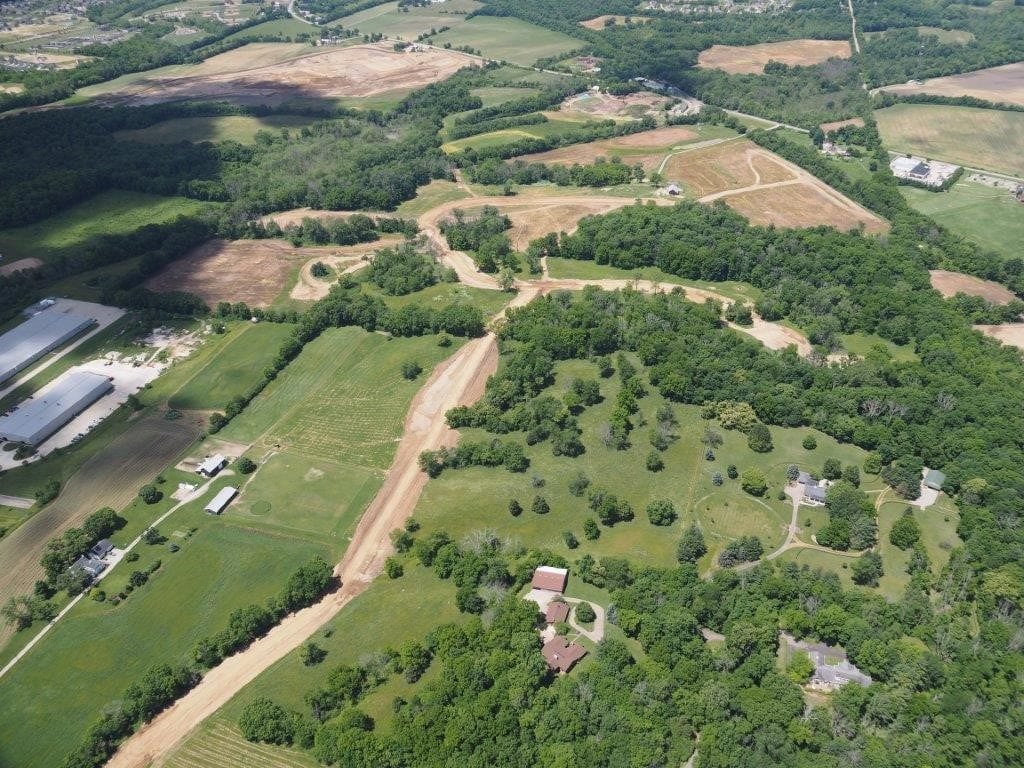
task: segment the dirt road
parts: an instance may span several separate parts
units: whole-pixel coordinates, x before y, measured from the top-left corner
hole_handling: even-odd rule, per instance
[[[443,415],[453,406],[475,402],[482,395],[487,378],[497,369],[498,356],[496,338],[490,334],[469,343],[437,368],[414,401],[407,416],[404,433],[385,483],[362,517],[344,558],[334,571],[342,585],[317,604],[289,616],[262,639],[209,672],[197,687],[121,746],[107,766],[111,768],[141,768],[155,764],[196,727],[269,666],[299,646],[371,583],[391,550],[390,533],[412,514],[428,477],[419,470],[417,460],[421,451],[456,443],[458,433],[448,428]]]

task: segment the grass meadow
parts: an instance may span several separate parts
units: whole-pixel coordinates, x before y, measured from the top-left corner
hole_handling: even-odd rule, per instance
[[[148,144],[173,144],[183,141],[194,142],[217,142],[230,140],[245,144],[253,143],[258,131],[268,131],[276,133],[281,130],[296,130],[312,124],[315,120],[307,116],[276,114],[259,117],[239,115],[181,118],[166,120],[141,129],[125,130],[114,133],[117,139]]]
[[[400,10],[398,2],[389,2],[366,9],[340,19],[327,25],[357,30],[361,34],[382,34],[389,37],[405,40],[412,40],[420,35],[442,27],[456,28],[466,24],[466,14],[481,7],[480,3],[473,0],[448,0],[442,4],[433,4],[421,7],[410,6]]]
[[[901,192],[913,208],[933,218],[940,224],[985,248],[997,252],[1005,258],[1012,258],[1020,255],[1020,245],[1024,240],[1024,205],[1014,199],[1008,190],[962,180],[946,192],[937,192],[907,187],[901,188]]]
[[[596,122],[596,119],[575,116],[571,119],[549,116],[548,122],[531,125],[525,125],[490,132],[446,142],[442,146],[443,151],[450,154],[460,152],[468,148],[481,149],[499,146],[530,138],[547,138],[578,130],[583,123]]]
[[[33,257],[48,260],[78,248],[92,237],[111,234],[125,234],[145,225],[170,221],[182,215],[194,214],[209,204],[180,197],[163,197],[134,192],[109,191],[97,195],[74,207],[25,227],[0,231],[0,249],[6,260]]]
[[[887,147],[900,152],[906,152],[929,158],[997,172],[1024,175],[1024,113],[989,109],[931,104],[897,104],[875,112],[879,131]]]
[[[506,61],[523,66],[531,66],[539,59],[567,53],[586,45],[583,41],[555,31],[548,30],[512,17],[476,16],[450,30],[429,38],[432,45],[443,46],[450,43],[452,47],[470,46],[481,51],[486,58]]]

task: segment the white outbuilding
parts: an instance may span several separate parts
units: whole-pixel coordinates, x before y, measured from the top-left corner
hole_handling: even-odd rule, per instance
[[[204,508],[207,513],[217,515],[221,514],[223,511],[238,493],[238,489],[228,486],[219,491]]]

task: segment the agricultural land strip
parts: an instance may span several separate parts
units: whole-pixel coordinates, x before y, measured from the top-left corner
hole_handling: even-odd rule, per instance
[[[980,297],[994,304],[1006,304],[1016,299],[1015,295],[1005,287],[997,283],[961,273],[934,269],[929,271],[931,285],[944,297],[948,298],[960,293]]]
[[[763,74],[765,65],[770,61],[775,61],[790,66],[808,66],[824,62],[831,58],[849,58],[851,54],[850,42],[844,40],[838,41],[802,39],[744,46],[715,45],[701,52],[698,57],[698,67],[705,69],[717,69],[732,74]]]
[[[901,95],[918,94],[922,93],[949,97],[968,96],[997,103],[1024,105],[1024,61],[950,76],[929,79],[921,83],[910,83],[886,86],[879,90]]]

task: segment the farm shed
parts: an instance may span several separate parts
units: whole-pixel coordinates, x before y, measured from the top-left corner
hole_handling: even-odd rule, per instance
[[[93,319],[79,315],[50,308],[39,312],[0,337],[0,385],[51,351],[59,347],[90,328],[96,324]]]
[[[0,438],[11,441],[37,446],[91,405],[113,389],[113,385],[108,377],[92,372],[78,371],[66,374],[42,389],[32,398],[25,401],[9,414],[0,418]]]
[[[946,479],[945,474],[938,470],[930,469],[925,475],[923,482],[926,487],[937,491],[941,491]]]
[[[559,568],[547,566],[540,566],[535,570],[532,582],[532,588],[542,590],[561,593],[565,591],[568,575],[568,570],[564,568]]]
[[[201,475],[209,478],[214,476],[220,472],[228,463],[227,459],[221,454],[215,454],[207,458],[199,464],[196,471]]]
[[[228,486],[219,491],[204,508],[207,513],[212,514],[219,515],[237,494],[239,489]]]

